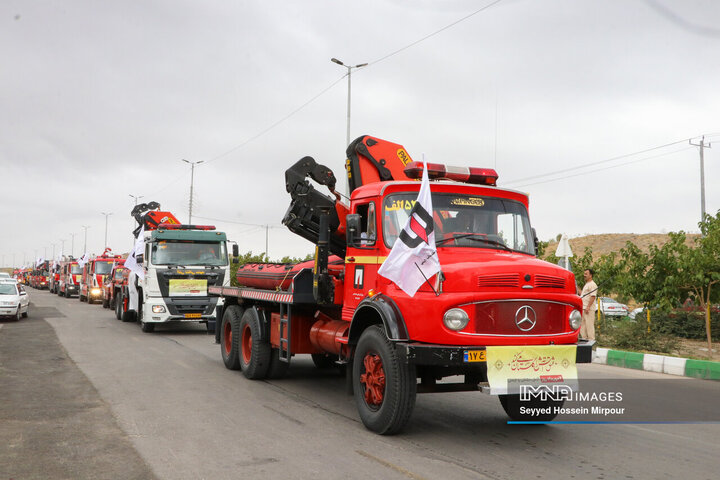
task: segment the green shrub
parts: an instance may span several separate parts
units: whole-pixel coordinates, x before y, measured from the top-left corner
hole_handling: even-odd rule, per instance
[[[705,320],[705,314],[701,311],[686,311],[676,310],[668,313],[656,311],[651,312],[651,329],[662,333],[690,339],[707,339]],[[720,341],[720,313],[716,312],[711,312],[711,329],[712,339],[716,341]],[[644,324],[645,319],[644,315],[639,315],[638,319],[642,318]]]
[[[679,347],[679,340],[673,336],[662,333],[652,327],[648,333],[647,323],[643,321],[626,321],[605,322],[601,327],[597,335],[597,341],[600,346],[619,350],[640,351],[646,351],[664,353],[670,353]]]

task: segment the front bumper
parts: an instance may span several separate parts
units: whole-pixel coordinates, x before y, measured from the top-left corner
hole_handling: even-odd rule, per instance
[[[149,297],[145,302],[143,306],[143,322],[148,323],[191,322],[216,322],[215,312],[218,301],[218,297],[189,298],[167,297]],[[152,311],[154,309],[163,311]]]
[[[17,306],[0,306],[0,317],[13,317],[17,315],[19,307]]]
[[[473,364],[466,360],[466,352],[486,351],[486,347],[470,346],[455,346],[424,344],[408,342],[396,342],[395,347],[402,361],[408,364],[435,366],[462,367],[471,365]],[[593,340],[581,340],[575,345],[577,346],[575,363],[592,363],[592,349],[596,342]]]

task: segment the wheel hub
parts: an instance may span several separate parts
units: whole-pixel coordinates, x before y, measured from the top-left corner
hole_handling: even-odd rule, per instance
[[[365,373],[360,375],[360,381],[365,387],[365,401],[368,405],[379,406],[383,402],[385,386],[385,374],[382,361],[379,355],[367,353],[364,358],[363,362],[365,369]]]
[[[226,355],[229,355],[232,349],[232,328],[230,322],[226,322],[224,329],[224,347]]]

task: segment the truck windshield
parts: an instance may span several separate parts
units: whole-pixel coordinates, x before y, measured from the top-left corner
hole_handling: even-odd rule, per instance
[[[76,275],[82,274],[82,267],[76,264],[71,266],[71,274]]]
[[[228,262],[225,244],[221,242],[206,242],[190,241],[168,240],[160,240],[152,244],[151,259],[152,263],[156,265],[179,265],[186,266],[195,265],[218,266],[226,266]]]
[[[439,193],[432,195],[435,238],[437,247],[463,247],[511,250],[533,255],[535,254],[534,240],[526,208],[522,203],[506,199],[465,195]],[[416,192],[390,195],[384,199],[383,210],[383,235],[386,246],[392,247],[406,223],[417,197]]]
[[[94,273],[104,275],[110,273],[111,270],[113,265],[113,262],[96,262],[95,264],[95,268]]]

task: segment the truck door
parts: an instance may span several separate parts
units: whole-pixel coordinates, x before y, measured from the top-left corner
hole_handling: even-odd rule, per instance
[[[356,202],[352,212],[361,215],[361,245],[357,247],[348,246],[346,253],[346,265],[345,288],[343,315],[343,319],[350,320],[357,306],[362,299],[366,297],[368,291],[376,287],[377,271],[382,260],[378,255],[377,247],[378,235],[376,205],[374,201]]]

